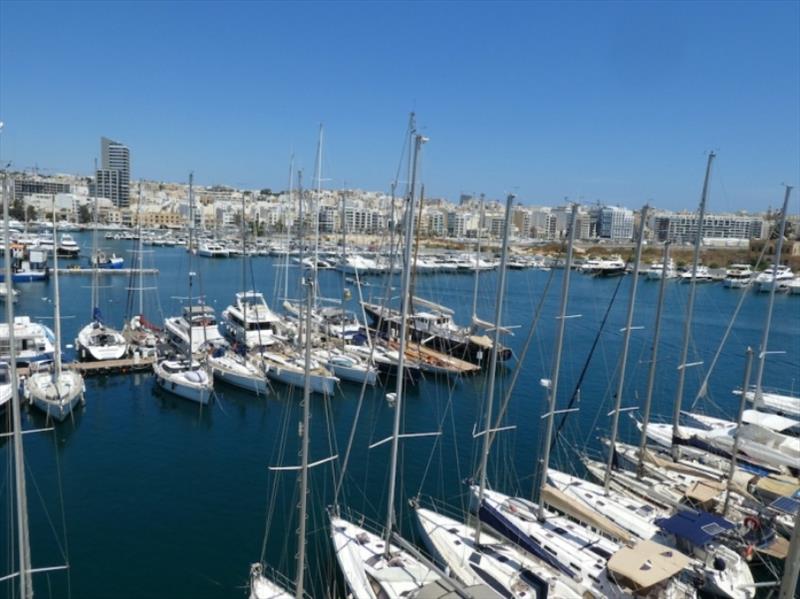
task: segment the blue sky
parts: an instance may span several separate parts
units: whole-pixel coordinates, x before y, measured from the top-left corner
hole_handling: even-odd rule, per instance
[[[423,173],[427,195],[456,199],[461,192],[483,192],[494,198],[513,190],[524,203],[555,203],[566,197],[638,207],[648,199],[661,208],[694,208],[698,200],[707,150],[719,152],[709,199],[713,210],[761,210],[782,200],[781,182],[800,183],[800,2],[444,3],[285,3],[231,2],[124,3],[0,2],[0,118],[7,124],[2,135],[2,155],[16,166],[89,173],[103,134],[131,146],[133,177],[183,181],[191,169],[203,184],[285,188],[291,151],[311,176],[318,124],[325,123],[324,175],[327,185],[387,189],[396,170],[409,110],[417,111],[419,125],[431,139],[425,150]]]

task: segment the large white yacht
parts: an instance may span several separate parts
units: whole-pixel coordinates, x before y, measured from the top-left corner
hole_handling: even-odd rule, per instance
[[[80,247],[71,235],[67,234],[62,234],[60,240],[57,251],[60,257],[71,258],[77,258],[80,252]]]
[[[197,250],[197,255],[207,257],[218,258],[229,257],[229,250],[219,243],[211,241],[203,241],[199,243]]]
[[[733,264],[726,270],[726,277],[723,282],[724,286],[730,288],[745,288],[749,286],[753,278],[754,274],[752,268],[746,264]]]
[[[277,341],[280,334],[281,320],[268,306],[262,294],[254,291],[236,292],[234,304],[228,306],[222,313],[222,317],[219,326],[222,335],[232,343],[246,346],[247,350],[262,348],[272,345]]]
[[[166,318],[165,323],[165,332],[168,339],[179,351],[185,354],[198,352],[203,344],[220,340],[222,336],[218,329],[214,309],[204,304],[188,307],[184,307],[181,316]],[[188,331],[191,325],[191,336]],[[189,347],[191,337],[191,350]]]
[[[665,273],[663,267],[663,263],[658,261],[652,262],[648,268],[643,273],[647,280],[660,280],[663,276],[668,279],[673,279],[677,277],[678,273],[673,259],[669,259]]]
[[[757,276],[755,281],[758,291],[763,292],[770,292],[773,280],[776,280],[778,288],[781,288],[793,280],[794,276],[789,267],[784,265],[778,265],[777,272],[774,266],[770,266]]]
[[[47,362],[52,361],[54,354],[54,333],[48,326],[32,322],[28,316],[15,316],[14,321],[14,332],[17,349],[17,364],[24,366],[39,362]],[[0,323],[0,360],[8,361],[10,358],[8,323]]]

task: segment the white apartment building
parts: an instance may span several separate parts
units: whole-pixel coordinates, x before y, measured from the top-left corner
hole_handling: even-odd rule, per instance
[[[702,237],[712,239],[765,239],[768,235],[768,229],[767,222],[761,217],[749,215],[723,214],[705,214],[703,221]],[[677,243],[692,243],[697,238],[698,216],[694,213],[662,213],[654,214],[651,221],[651,228],[657,241],[669,241]]]

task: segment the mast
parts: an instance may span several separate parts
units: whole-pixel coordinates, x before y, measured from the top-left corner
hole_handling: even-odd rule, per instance
[[[296,599],[302,599],[304,592],[304,577],[306,554],[307,495],[308,491],[308,474],[309,464],[308,460],[309,442],[311,379],[310,380],[312,337],[311,333],[312,317],[312,308],[315,297],[315,286],[316,270],[312,269],[304,278],[304,283],[306,287],[305,340],[305,354],[303,400],[303,413],[301,447],[301,466],[298,541],[297,566],[295,593]]]
[[[632,328],[643,242],[645,226],[649,206],[645,204],[641,210],[640,221],[640,228],[636,246],[631,286],[624,332],[623,345],[620,361],[614,411],[613,412],[611,433],[607,465],[604,480],[604,492],[608,493],[615,453],[615,449],[618,432],[619,418],[624,388],[625,374],[627,363]]]
[[[669,259],[671,242],[667,241],[664,246],[662,267],[656,311],[650,363],[640,439],[638,455],[638,462],[636,471],[637,477],[641,478],[643,474],[644,454],[646,447],[647,437],[646,432],[650,417],[657,365],[658,351],[660,336],[662,316],[666,284],[666,276]]]
[[[284,217],[284,224],[286,231],[286,248],[284,276],[284,300],[289,297],[289,275],[290,253],[291,246],[290,239],[291,237],[290,228],[287,223],[287,219]],[[294,167],[294,154],[292,154],[290,158],[289,175],[289,195],[288,202],[290,212],[293,208],[293,189]],[[286,214],[285,208],[283,213]]]
[[[317,181],[315,202],[314,206],[315,220],[315,239],[314,262],[314,269],[318,268],[318,261],[320,234],[319,228],[319,210],[321,193],[322,173],[322,155],[323,133],[323,126],[321,122],[319,126],[316,165],[316,177]]]
[[[569,292],[569,288],[578,205],[573,204],[571,213],[567,252],[561,291],[561,302],[558,320],[558,330],[554,350],[554,362],[551,377],[548,386],[549,391],[546,433],[541,464],[540,498],[538,504],[538,519],[543,521],[546,515],[542,498],[547,482],[547,473],[553,430],[561,357],[565,328],[567,303]]]
[[[679,446],[677,442],[679,429],[679,424],[685,380],[686,368],[690,366],[687,362],[691,333],[691,329],[696,291],[696,277],[702,243],[703,223],[704,219],[712,164],[716,155],[712,150],[708,156],[698,216],[692,266],[692,273],[688,298],[686,316],[683,329],[683,343],[678,370],[678,381],[673,411],[673,430],[672,434],[673,440],[671,452],[674,460],[678,458],[679,452]]]
[[[242,290],[245,295],[244,300],[243,318],[245,341],[245,351],[247,348],[246,331],[248,330],[247,317],[248,308],[247,297],[247,288],[246,265],[247,261],[246,256],[246,238],[247,236],[245,220],[245,197],[243,193],[242,198],[241,231],[242,235]]]
[[[17,351],[14,328],[14,319],[9,217],[9,199],[7,191],[7,174],[4,168],[2,186],[5,249],[4,256],[5,284],[9,294],[6,300],[6,319],[8,324],[9,350],[10,362],[9,367],[11,379],[12,394],[11,398],[16,501],[18,560],[19,558],[19,598],[24,599],[31,599],[33,595],[26,489],[21,417],[21,405],[18,376],[16,365]]]
[[[785,193],[776,245],[776,257],[773,263],[773,277],[771,286],[767,312],[759,355],[759,359],[756,378],[756,390],[754,398],[754,404],[761,399],[762,393],[762,387],[765,364],[768,351],[768,343],[774,304],[775,295],[777,288],[777,269],[781,262],[781,258],[786,219],[788,212],[788,207],[790,195],[793,188],[787,185],[785,187]],[[742,391],[743,395],[749,390],[745,387]]]
[[[188,334],[188,353],[187,357],[190,369],[193,361],[193,343],[192,338],[193,320],[192,305],[193,301],[192,294],[193,275],[192,268],[193,262],[192,258],[193,252],[193,233],[194,225],[193,202],[193,172],[189,172],[189,211],[190,217],[189,240],[189,246],[190,250],[189,257],[189,262],[188,301],[189,311],[188,315],[189,319]]]
[[[93,224],[92,247],[92,254],[93,258],[92,271],[91,300],[91,318],[94,322],[97,306],[98,308],[98,300],[99,292],[98,287],[99,283],[98,276],[98,259],[99,261],[97,242],[98,215],[97,198],[97,187],[98,183],[97,170],[97,160],[96,157],[94,161],[95,173],[95,182],[93,198]],[[54,240],[55,238],[55,230],[54,232]]]
[[[396,389],[396,399],[392,441],[387,512],[384,533],[385,549],[384,553],[388,556],[390,551],[390,541],[394,518],[394,509],[400,425],[403,402],[404,366],[406,346],[406,338],[407,322],[410,300],[408,292],[410,279],[412,235],[414,226],[414,214],[416,179],[420,152],[422,146],[428,139],[412,130],[414,138],[414,151],[412,163],[412,172],[406,210],[404,238],[404,259],[402,277],[401,328]]]
[[[731,492],[733,485],[733,479],[735,475],[740,434],[746,400],[744,391],[741,395],[737,419],[736,427],[734,431],[734,438],[729,467],[723,511],[722,516],[727,518]],[[747,389],[749,385],[752,364],[753,352],[751,347],[748,347],[746,353],[746,361],[743,384],[743,389]]]
[[[494,394],[498,350],[500,343],[500,338],[503,302],[506,280],[506,271],[508,248],[512,209],[514,194],[509,194],[507,197],[499,276],[496,299],[494,329],[488,381],[486,415],[486,427],[483,433],[483,445],[480,468],[479,504],[482,502],[486,484],[488,459],[491,440],[491,433],[490,429],[492,425]],[[478,515],[475,531],[475,544],[480,545],[481,523]]]
[[[481,193],[479,217],[476,239],[475,270],[472,309],[472,321],[471,326],[474,327],[477,316],[477,308],[480,270],[479,265],[481,246],[481,235],[485,211],[485,195]]]
[[[141,180],[138,186],[138,206],[137,210],[139,216],[138,221],[138,252],[139,274],[139,291],[138,295],[139,305],[139,315],[143,316],[143,247],[142,233],[141,212],[142,201],[141,190]]]
[[[54,282],[54,326],[55,340],[54,363],[54,381],[57,383],[60,378],[62,371],[61,340],[60,294],[59,286],[58,263],[57,249],[54,244],[53,260]],[[57,235],[57,229],[55,199],[55,194],[52,194],[52,210],[53,234],[55,239]],[[11,301],[14,299],[10,295],[7,301]],[[56,394],[60,396],[60,391]]]

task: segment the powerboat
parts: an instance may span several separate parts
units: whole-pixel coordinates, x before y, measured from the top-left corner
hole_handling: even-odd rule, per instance
[[[794,275],[788,266],[778,264],[777,269],[773,265],[768,267],[756,277],[755,281],[758,291],[763,292],[770,292],[772,285],[774,279],[779,289],[787,285],[794,279]]]
[[[69,258],[77,258],[80,252],[80,247],[70,234],[62,234],[60,240],[57,251],[60,257]]]
[[[666,272],[664,272],[663,263],[659,262],[652,262],[649,267],[644,273],[647,280],[660,280],[663,276],[668,279],[673,279],[677,277],[678,273],[675,266],[674,260],[670,259],[667,264]]]
[[[0,361],[0,414],[5,413],[7,407],[10,403],[12,396],[12,382],[10,368],[8,362],[4,362]]]
[[[723,282],[724,286],[730,288],[735,288],[739,289],[748,287],[753,279],[754,273],[750,265],[744,264],[732,264],[726,271],[726,277]]]
[[[625,275],[626,262],[618,255],[614,255],[607,258],[600,259],[592,272],[593,275],[600,277],[611,277]]]
[[[713,278],[708,267],[703,265],[698,265],[697,267],[695,279],[696,283],[708,283],[713,282]],[[679,279],[681,282],[690,283],[692,279],[692,270],[690,269],[680,274]]]
[[[218,258],[225,258],[229,257],[229,251],[222,244],[211,241],[204,241],[199,243],[197,250],[197,255],[205,257]]]
[[[105,269],[118,270],[124,268],[124,258],[118,257],[113,253],[109,255],[104,252],[98,252],[94,257],[93,255],[91,263],[93,267],[95,264],[98,268]]]
[[[230,343],[245,346],[247,351],[267,347],[274,344],[280,339],[281,329],[281,320],[268,306],[262,293],[254,291],[236,292],[234,304],[230,305],[223,311],[219,327],[221,333]]]
[[[168,341],[182,353],[192,355],[200,351],[202,344],[211,343],[221,340],[222,336],[218,329],[214,310],[208,305],[197,305],[189,307],[184,307],[181,316],[166,318],[165,323],[165,331]],[[191,338],[191,348],[189,348],[190,336]],[[189,330],[191,326],[191,335]]]
[[[47,326],[32,322],[28,316],[14,316],[14,335],[17,348],[16,356],[17,366],[27,366],[36,363],[53,361],[55,345],[55,337],[53,331]],[[10,359],[8,323],[0,323],[0,360],[6,361]]]

